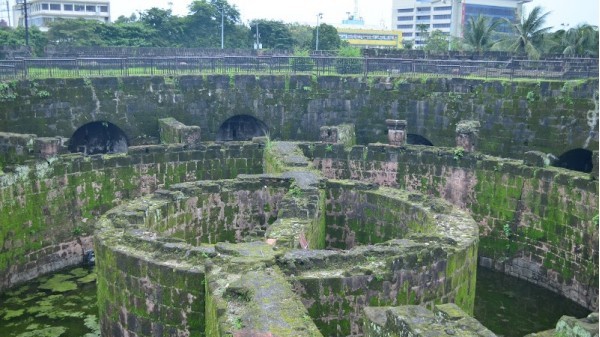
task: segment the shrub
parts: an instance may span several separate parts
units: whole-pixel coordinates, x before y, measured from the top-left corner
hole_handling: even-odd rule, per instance
[[[340,74],[359,74],[363,72],[363,61],[360,49],[353,47],[341,47],[338,52],[338,58],[335,63],[336,71]]]

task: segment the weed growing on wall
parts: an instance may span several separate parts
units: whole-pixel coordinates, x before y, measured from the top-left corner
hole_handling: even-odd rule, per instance
[[[456,147],[453,152],[453,156],[454,160],[458,161],[459,160],[464,156],[464,148],[460,147]]]
[[[0,83],[0,102],[8,102],[13,101],[17,98],[17,94],[14,91],[15,84],[13,83]]]

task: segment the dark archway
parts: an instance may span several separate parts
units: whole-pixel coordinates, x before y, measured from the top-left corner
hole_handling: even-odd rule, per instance
[[[257,118],[247,115],[237,115],[226,120],[219,129],[217,135],[217,141],[245,141],[250,140],[254,137],[259,137],[267,135],[268,131],[267,125]]]
[[[126,134],[117,126],[109,122],[96,121],[83,125],[75,131],[69,141],[69,151],[75,153],[83,153],[88,155],[110,153],[123,153],[127,152],[129,143]]]
[[[433,143],[426,138],[420,135],[416,134],[407,134],[407,144],[414,145],[418,145],[433,146]]]
[[[591,172],[593,168],[592,157],[592,151],[585,149],[574,149],[564,153],[559,157],[554,166],[587,173]]]

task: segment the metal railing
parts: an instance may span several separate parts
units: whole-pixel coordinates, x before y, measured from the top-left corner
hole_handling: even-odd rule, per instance
[[[117,58],[64,58],[42,59],[38,58],[0,61],[0,80],[23,79],[128,76],[218,74],[291,74],[383,76],[424,76],[494,78],[512,79],[517,78],[552,79],[574,79],[597,78],[599,73],[598,59],[569,59],[534,61],[530,60],[488,61],[379,58],[346,58],[319,56],[305,57],[283,56],[208,56],[206,57],[139,57]]]

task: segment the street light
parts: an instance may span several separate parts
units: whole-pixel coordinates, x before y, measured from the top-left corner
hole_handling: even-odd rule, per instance
[[[21,4],[24,15],[25,32],[26,46],[29,47],[29,34],[28,15],[28,7],[27,0],[17,0],[17,4]]]
[[[317,15],[317,19],[316,36],[316,51],[320,50],[319,49],[319,24],[320,26],[319,20],[322,19],[323,15],[322,13],[318,13]]]
[[[259,40],[260,35],[259,34],[259,24],[257,20],[256,25],[256,38],[255,49],[259,50],[261,47]]]
[[[221,49],[224,49],[224,9],[222,6],[220,9],[218,8],[221,14]]]

